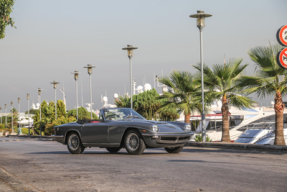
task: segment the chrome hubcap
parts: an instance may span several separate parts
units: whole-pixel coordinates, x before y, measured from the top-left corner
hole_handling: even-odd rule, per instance
[[[138,149],[139,145],[139,137],[134,133],[132,133],[128,135],[126,142],[127,146],[129,149],[129,150],[134,151]]]
[[[79,146],[79,140],[78,136],[74,135],[72,135],[69,139],[68,145],[69,143],[69,148],[73,150],[77,150]]]

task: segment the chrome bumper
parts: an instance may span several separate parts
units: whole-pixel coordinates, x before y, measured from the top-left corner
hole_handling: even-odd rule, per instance
[[[178,133],[172,134],[174,133],[159,133],[155,134],[151,133],[143,133],[142,136],[146,138],[145,141],[151,146],[155,146],[158,144],[174,144],[172,145],[179,144],[183,144],[189,141],[193,133]]]

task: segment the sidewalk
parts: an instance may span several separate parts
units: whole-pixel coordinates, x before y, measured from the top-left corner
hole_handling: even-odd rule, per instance
[[[247,150],[254,150],[267,151],[280,152],[287,153],[287,146],[277,145],[262,145],[238,143],[234,143],[216,142],[187,142],[185,146],[201,147],[218,148],[236,149]]]

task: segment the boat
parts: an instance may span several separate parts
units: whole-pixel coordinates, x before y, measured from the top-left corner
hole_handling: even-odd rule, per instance
[[[255,123],[251,124],[251,127],[246,130],[240,135],[238,139],[233,142],[237,143],[248,143],[253,144],[255,143],[263,137],[267,135],[269,133],[273,131],[274,131],[274,122],[263,122],[259,123]]]
[[[274,145],[275,137],[275,130],[272,130],[272,131],[264,136],[258,140],[255,144],[266,145]],[[283,133],[284,131],[284,137],[285,143],[287,146],[287,127],[286,129],[284,125]]]

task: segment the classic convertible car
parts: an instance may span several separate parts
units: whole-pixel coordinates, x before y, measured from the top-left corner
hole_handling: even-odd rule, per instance
[[[55,126],[54,131],[55,140],[63,144],[67,145],[69,151],[73,154],[79,154],[83,152],[86,147],[95,147],[106,148],[111,153],[117,153],[121,148],[125,148],[128,153],[137,155],[142,154],[146,148],[155,148],[164,147],[167,152],[172,153],[178,153],[182,150],[185,143],[189,141],[192,134],[190,125],[186,123],[178,122],[152,121],[146,119],[130,108],[105,108],[100,111],[99,116],[99,120],[80,120],[76,122]]]

